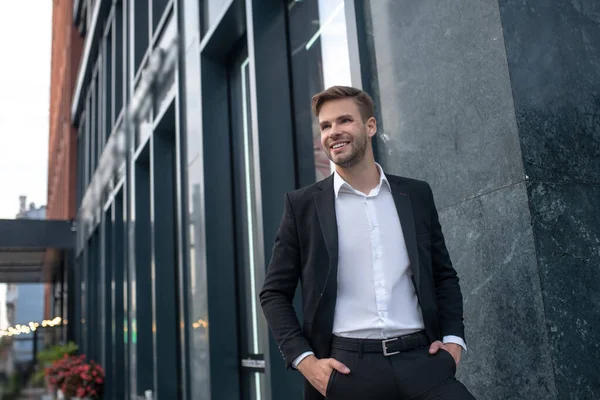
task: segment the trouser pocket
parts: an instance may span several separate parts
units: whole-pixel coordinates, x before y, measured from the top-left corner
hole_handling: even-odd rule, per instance
[[[445,350],[441,349],[438,351],[441,351],[443,356],[447,361],[450,364],[452,372],[452,376],[456,374],[457,366],[453,356],[452,356],[450,352],[449,352]]]
[[[331,391],[334,381],[335,378],[338,372],[337,370],[333,369],[331,374],[330,375],[327,386],[326,391],[326,396],[328,399],[331,395]]]

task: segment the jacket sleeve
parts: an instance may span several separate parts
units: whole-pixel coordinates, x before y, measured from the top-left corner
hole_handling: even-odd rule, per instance
[[[260,301],[266,319],[288,368],[297,357],[303,353],[313,351],[304,335],[293,307],[293,299],[301,272],[301,259],[295,218],[288,193],[284,199],[284,209],[282,218],[275,241],[270,262],[266,274],[262,290],[260,294]]]
[[[451,335],[459,337],[466,341],[464,333],[463,310],[463,301],[459,283],[459,279],[450,259],[440,223],[431,188],[427,185],[428,194],[430,199],[431,215],[431,244],[433,276],[435,287],[440,326],[442,336],[447,336]]]

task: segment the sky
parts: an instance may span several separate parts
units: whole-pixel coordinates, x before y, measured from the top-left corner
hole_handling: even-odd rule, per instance
[[[19,210],[19,195],[27,195],[27,203],[35,202],[36,206],[45,205],[47,200],[47,177],[49,118],[49,93],[50,85],[52,4],[52,0],[36,0],[32,1],[3,1],[0,16],[0,190],[0,219],[13,219]]]

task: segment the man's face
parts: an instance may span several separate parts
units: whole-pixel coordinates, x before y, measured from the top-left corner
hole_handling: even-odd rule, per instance
[[[344,99],[332,100],[325,102],[322,106],[319,113],[319,122],[321,133],[321,142],[324,150],[330,160],[335,164],[343,168],[349,168],[358,164],[364,157],[366,152],[369,147],[369,138],[375,134],[376,128],[375,118],[371,118],[365,123],[363,123],[358,106],[352,98],[345,98]]]

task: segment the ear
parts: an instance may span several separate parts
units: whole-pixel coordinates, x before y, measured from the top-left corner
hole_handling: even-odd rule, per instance
[[[377,130],[377,122],[375,118],[374,117],[370,117],[366,122],[366,129],[369,137],[373,137],[376,134]]]

